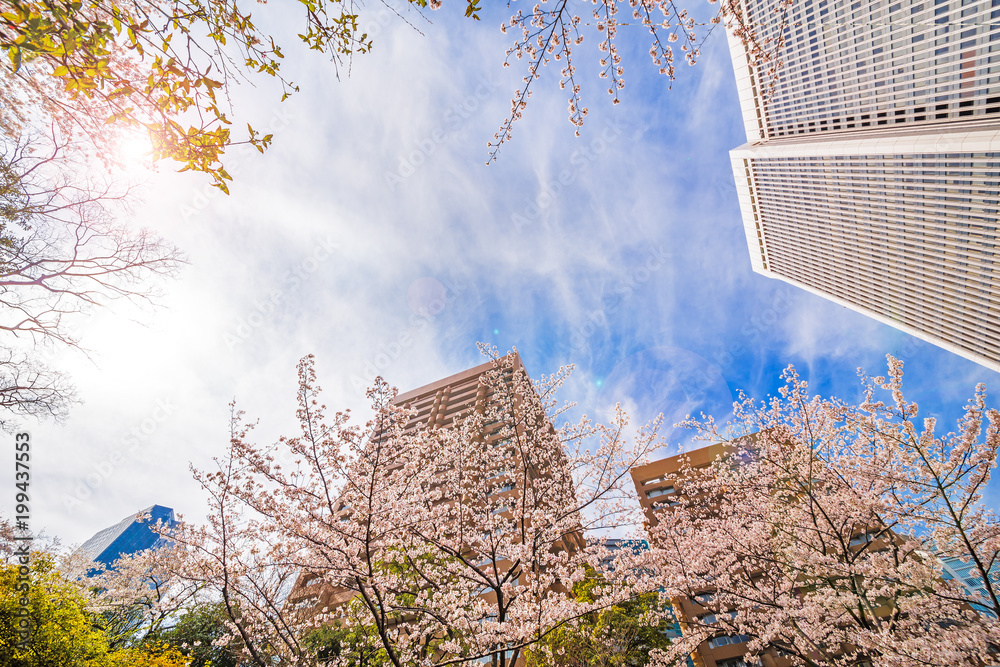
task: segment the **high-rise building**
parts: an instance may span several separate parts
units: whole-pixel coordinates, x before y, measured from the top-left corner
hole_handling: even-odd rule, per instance
[[[481,381],[484,375],[495,368],[493,362],[488,362],[416,389],[397,395],[392,403],[416,411],[404,428],[411,433],[426,429],[443,429],[454,425],[456,420],[474,411],[484,412],[493,390]],[[324,580],[315,573],[303,572],[299,577],[288,600],[309,615],[323,609],[332,609],[347,602],[354,596],[354,592],[324,584]],[[479,441],[469,443],[470,447],[495,447],[503,444],[502,423],[487,423]],[[514,373],[524,371],[520,356],[515,353],[502,360],[502,377],[508,382]],[[512,480],[497,491],[497,495],[517,497],[521,491],[516,482]],[[563,548],[574,549],[584,546],[582,535],[571,535],[565,538]],[[346,520],[350,515],[350,509],[338,500],[339,510]],[[517,425],[519,433],[524,426]]]
[[[995,370],[1000,370],[1000,265],[995,258],[1000,191],[1000,0],[795,0],[786,7],[778,0],[739,0],[743,23],[752,26],[758,43],[774,45],[775,60],[762,61],[732,32],[729,38],[748,143],[730,152],[753,270],[813,292]]]
[[[646,518],[646,526],[654,526],[658,524],[657,513],[677,504],[683,481],[679,479],[681,468],[686,465],[696,469],[707,467],[720,457],[728,456],[735,452],[735,446],[729,443],[719,443],[631,468],[630,473]],[[719,635],[701,643],[687,662],[695,667],[750,667],[743,659],[749,638],[742,635]],[[687,626],[693,624],[708,624],[716,622],[713,611],[708,606],[713,594],[712,590],[706,590],[693,597],[681,597],[672,599],[673,614],[678,621],[681,631]]]
[[[719,457],[731,454],[736,449],[728,443],[718,443],[632,468],[630,473],[646,518],[647,526],[654,526],[658,523],[656,512],[661,509],[678,505],[678,490],[675,485],[679,471],[684,463],[695,469],[707,467]]]
[[[407,425],[407,429],[416,430],[426,428],[446,428],[452,425],[457,417],[484,406],[487,396],[488,388],[479,382],[483,374],[493,369],[493,362],[483,364],[416,389],[397,395],[393,403],[415,410],[416,414]],[[515,353],[510,360],[511,364],[505,371],[511,373],[523,371],[523,365],[519,356]],[[487,442],[498,436],[488,433],[484,435]]]
[[[647,529],[655,527],[684,498],[690,507],[710,510],[726,491],[715,491],[708,495],[685,486],[692,470],[707,468],[717,461],[735,467],[754,458],[755,442],[761,435],[753,434],[733,441],[718,443],[635,467],[630,472],[641,505],[646,516]],[[691,667],[788,667],[793,664],[790,656],[772,645],[759,661],[744,660],[751,637],[741,634],[720,633],[702,642],[690,656]],[[689,628],[716,624],[735,613],[725,607],[720,608],[716,589],[707,585],[695,589],[690,597],[673,597],[671,603],[682,633],[690,632]],[[959,558],[937,554],[945,580],[957,580],[967,594],[977,594],[984,602],[990,599],[987,590],[973,563],[965,563]],[[901,543],[899,536],[890,528],[853,524],[854,530],[846,548],[856,553],[863,550],[870,554],[886,550],[890,542]],[[994,585],[1000,583],[1000,566],[993,566],[987,575]],[[990,609],[981,604],[972,603],[971,607],[981,614],[994,616]],[[663,547],[655,530],[650,532],[651,541],[655,547]],[[807,534],[814,530],[826,531],[813,525],[799,525]],[[753,599],[754,589],[750,587],[745,600]],[[804,577],[806,570],[791,570]],[[836,536],[826,544],[836,544]],[[874,613],[887,614],[887,608]]]
[[[169,527],[177,525],[173,509],[158,505],[154,505],[146,509],[128,516],[119,522],[98,532],[78,548],[76,553],[87,560],[111,569],[120,557],[159,547],[166,543],[166,539],[152,528],[159,523]]]

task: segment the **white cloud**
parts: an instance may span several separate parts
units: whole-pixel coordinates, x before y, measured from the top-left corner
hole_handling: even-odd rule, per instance
[[[565,94],[554,87],[555,70],[545,72],[530,106],[497,164],[485,167],[486,143],[505,114],[520,72],[499,68],[504,43],[500,35],[437,14],[425,37],[393,24],[379,31],[373,53],[356,58],[351,78],[335,82],[332,66],[289,46],[288,70],[304,91],[279,105],[272,89],[240,88],[235,101],[261,130],[276,132],[268,155],[236,148],[227,156],[237,175],[229,198],[207,187],[204,177],[161,170],[136,220],[160,231],[187,252],[192,264],[166,288],[168,307],[155,313],[145,328],[116,317],[100,318],[89,333],[98,364],[65,358],[85,400],[65,427],[36,426],[34,523],[77,543],[130,512],[157,502],[198,518],[202,499],[187,470],[189,460],[204,467],[227,445],[228,402],[235,397],[251,417],[261,417],[260,442],[294,431],[295,362],[313,352],[329,406],[365,409],[355,383],[375,370],[405,391],[479,363],[473,344],[482,339],[519,347],[531,373],[553,372],[559,363],[578,362],[582,368],[563,395],[591,413],[621,399],[632,405],[637,421],[664,410],[675,418],[706,404],[719,414],[736,388],[767,389],[787,360],[841,364],[854,383],[851,359],[876,353],[886,329],[795,290],[776,308],[775,283],[750,272],[727,154],[743,133],[723,39],[717,39],[696,69],[684,69],[672,92],[649,69],[638,46],[623,104],[611,107],[596,78],[583,78],[590,114],[579,140],[565,118]],[[413,300],[433,280],[445,288],[442,307],[414,313]],[[143,437],[105,477],[101,467],[135,430]],[[949,375],[969,382],[977,373],[961,363]],[[174,406],[164,420],[156,420],[157,400]],[[81,486],[91,494],[67,508]],[[933,358],[936,369],[955,360],[947,355]]]

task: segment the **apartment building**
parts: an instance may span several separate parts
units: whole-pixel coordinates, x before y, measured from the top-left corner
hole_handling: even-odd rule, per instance
[[[718,443],[635,467],[630,472],[641,505],[645,514],[647,528],[658,525],[658,515],[679,504],[679,499],[685,492],[682,468],[688,467],[696,469],[707,468],[716,460],[732,458],[739,448],[738,442]],[[762,662],[747,663],[744,658],[748,636],[720,634],[702,643],[690,657],[690,663],[696,667],[785,667],[791,663],[787,658],[780,657],[775,653],[762,656]],[[717,611],[709,607],[713,598],[713,590],[703,590],[693,597],[673,598],[671,603],[682,633],[687,625],[696,624],[701,625],[715,623]]]
[[[658,525],[657,514],[679,503],[678,499],[683,491],[683,480],[678,472],[686,464],[694,468],[706,468],[719,458],[728,456],[736,451],[736,446],[728,442],[714,444],[682,454],[658,460],[632,469],[630,473],[649,527]],[[694,667],[748,667],[743,658],[748,637],[721,635],[702,643],[690,658]],[[685,626],[694,622],[712,623],[711,610],[701,605],[710,601],[712,591],[706,591],[701,595],[691,598],[673,598],[671,603],[682,632]]]
[[[483,414],[494,390],[482,381],[484,374],[494,369],[493,362],[488,362],[398,395],[393,404],[415,411],[405,427],[406,432],[415,432],[426,429],[445,429],[455,425],[456,421],[472,412]],[[304,610],[308,614],[335,608],[348,602],[353,596],[354,592],[325,585],[323,579],[312,573],[304,573],[298,578],[288,601]],[[488,448],[509,447],[502,422],[486,422],[483,427],[483,432],[467,446]],[[510,505],[520,496],[518,481],[495,476],[481,481],[486,485],[493,485],[492,498],[510,498]],[[502,379],[509,384],[515,374],[525,370],[520,357],[515,353],[502,360]],[[585,546],[582,533],[566,535],[560,548],[574,550]],[[339,502],[341,514],[346,521],[350,516],[350,509]],[[525,427],[521,420],[517,420],[516,432],[522,435]],[[531,476],[547,475],[546,470],[529,470]],[[523,403],[515,393],[514,410]],[[542,418],[543,427],[552,428],[551,424]],[[508,562],[497,559],[497,563],[502,568]],[[552,455],[562,456],[561,449]],[[537,460],[545,460],[545,456],[538,456]]]
[[[786,8],[777,0],[740,0],[739,8],[760,44],[769,44],[775,58],[764,63],[733,32],[728,35],[748,143],[730,152],[753,271],[790,283],[995,370],[1000,370],[1000,264],[995,259],[1000,191],[1000,0],[795,0]]]
[[[656,513],[660,510],[677,504],[682,483],[677,474],[686,461],[693,468],[707,467],[718,458],[726,456],[736,450],[731,443],[717,443],[685,453],[655,461],[645,465],[632,468],[630,473],[646,518],[647,525],[654,526],[658,523]]]

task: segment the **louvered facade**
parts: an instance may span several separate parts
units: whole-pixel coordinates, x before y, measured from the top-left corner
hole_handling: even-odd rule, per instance
[[[429,429],[445,429],[454,425],[456,421],[476,411],[484,415],[493,390],[482,381],[483,375],[495,368],[491,361],[411,391],[397,395],[392,403],[416,411],[406,426],[406,432],[414,433]],[[355,592],[329,585],[316,573],[303,572],[298,578],[288,600],[307,616],[333,609],[350,601]],[[515,468],[517,455],[506,436],[501,433],[503,424],[486,422],[480,437],[468,443],[469,447],[503,447],[509,451],[512,467],[501,473],[480,480],[484,486],[493,485],[490,496],[501,499],[508,498],[512,501],[522,494],[521,482],[508,473]],[[511,387],[513,375],[524,371],[520,357],[515,353],[500,360],[502,379]],[[575,550],[586,546],[581,532],[564,536],[559,548]],[[351,520],[351,508],[338,499],[337,510],[343,520]],[[532,477],[547,474],[543,469],[531,468],[526,474]],[[524,426],[518,419],[515,428],[517,433],[523,436]],[[514,394],[514,405],[519,406],[520,397]],[[547,419],[543,422],[552,428]],[[562,456],[561,449],[555,456]]]
[[[481,376],[494,367],[490,362],[397,396],[394,403],[417,411],[416,415],[407,425],[407,429],[438,428],[446,428],[452,425],[457,418],[485,405],[488,388],[480,383]],[[503,371],[507,377],[523,368],[519,355],[512,355],[511,366]],[[487,441],[491,438],[488,424]]]
[[[630,472],[639,500],[645,514],[647,528],[657,526],[658,516],[681,504],[680,499],[686,494],[683,470],[688,466],[695,469],[706,468],[718,459],[732,457],[738,450],[734,443],[724,442],[714,444],[632,468]],[[690,657],[689,665],[696,667],[788,667],[792,662],[773,651],[766,652],[762,662],[744,660],[750,638],[746,635],[721,633],[700,644]],[[712,589],[697,591],[693,597],[674,597],[671,601],[673,611],[682,631],[690,626],[716,623],[720,612],[715,608]]]
[[[742,1],[742,10],[762,39],[783,40],[776,56],[782,66],[753,67],[749,48],[729,34],[748,143],[730,153],[753,270],[803,288],[995,370],[1000,368],[1000,265],[994,263],[1000,195],[1000,0],[906,2],[798,0],[782,13],[775,2]]]

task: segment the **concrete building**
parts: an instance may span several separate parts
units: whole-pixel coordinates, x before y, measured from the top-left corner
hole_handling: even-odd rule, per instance
[[[633,468],[630,473],[649,527],[657,526],[660,517],[679,503],[681,497],[710,509],[719,496],[698,498],[690,488],[686,489],[681,471],[686,465],[694,469],[708,468],[716,460],[726,461],[727,465],[739,466],[744,456],[752,457],[757,433],[734,441],[714,444]],[[690,657],[693,667],[789,667],[792,663],[789,657],[772,648],[758,662],[748,663],[743,659],[750,638],[744,635],[719,635],[701,643]],[[671,602],[682,633],[692,624],[702,626],[718,622],[728,610],[716,607],[715,588],[704,588],[691,597],[673,598]],[[946,580],[958,579],[967,592],[976,592],[987,599],[983,581],[974,571],[973,566],[956,558],[938,556]],[[848,548],[855,550],[881,551],[887,548],[890,541],[900,541],[892,530],[873,528],[866,530],[862,527],[853,536]],[[1000,566],[990,573],[991,582],[1000,582]],[[978,612],[990,614],[983,606],[972,604]],[[747,451],[735,457],[740,445]]]
[[[736,448],[731,443],[719,443],[681,454],[666,458],[633,468],[630,473],[649,527],[657,525],[657,514],[679,503],[677,499],[683,491],[683,480],[679,478],[679,471],[686,460],[694,469],[707,467],[718,458],[732,454]],[[743,659],[749,638],[741,635],[720,635],[700,644],[697,650],[690,657],[690,663],[696,667],[750,667]],[[702,605],[710,600],[713,591],[707,590],[692,598],[675,598],[670,601],[682,633],[686,625],[694,623],[712,623],[712,611]]]
[[[995,263],[1000,187],[1000,5],[999,0],[795,0],[786,12],[776,11],[778,0],[739,0],[744,19],[756,27],[758,42],[780,43],[775,60],[755,67],[752,50],[730,32],[729,39],[748,143],[730,152],[753,270],[824,297],[995,370],[1000,370],[1000,263]]]
[[[718,443],[632,468],[630,473],[646,518],[647,525],[654,526],[658,524],[656,511],[678,504],[678,498],[682,485],[678,480],[678,472],[686,460],[694,469],[707,467],[718,458],[732,453],[735,449],[730,443]]]
[[[483,412],[492,391],[480,381],[482,376],[493,368],[493,362],[483,364],[410,391],[397,395],[393,403],[416,411],[406,426],[407,432],[429,429],[441,429],[451,427],[456,420],[473,411]],[[322,578],[313,573],[303,573],[298,579],[289,598],[289,602],[296,605],[308,614],[337,607],[353,598],[354,592],[325,585]],[[497,447],[503,444],[500,423],[487,423],[478,441],[468,443],[470,447]],[[511,364],[502,371],[507,379],[524,368],[519,355],[514,354],[506,360]],[[509,483],[500,486],[497,495],[509,496],[513,502],[520,492],[516,480],[511,479]],[[584,545],[582,534],[567,536],[562,548],[577,549]],[[350,515],[350,509],[338,500],[338,505],[345,521]],[[523,424],[517,424],[518,433],[523,432]],[[544,474],[544,471],[536,471],[532,474]],[[505,481],[501,478],[492,482]]]

